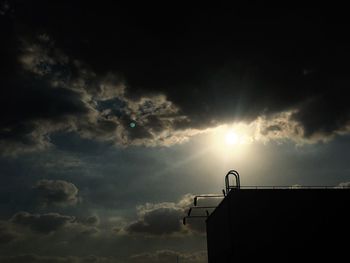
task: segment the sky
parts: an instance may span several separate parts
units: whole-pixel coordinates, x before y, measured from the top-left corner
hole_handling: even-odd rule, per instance
[[[349,47],[347,13],[324,6],[309,8],[275,8],[254,4],[247,6],[239,5],[163,3],[122,3],[115,1],[0,1],[0,7],[0,214],[0,262],[99,263],[176,262],[177,256],[181,262],[199,263],[207,262],[204,220],[194,220],[182,226],[182,218],[192,204],[194,195],[203,193],[220,194],[224,186],[224,176],[231,168],[240,172],[242,186],[344,186],[350,183],[350,105],[348,101],[350,52]]]

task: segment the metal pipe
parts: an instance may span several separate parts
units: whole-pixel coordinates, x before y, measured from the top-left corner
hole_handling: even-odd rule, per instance
[[[209,195],[198,195],[194,197],[194,206],[198,206],[197,205],[198,198],[211,198],[216,197],[214,198],[221,197],[226,197],[223,195],[211,195],[207,194]]]
[[[226,194],[228,194],[228,192],[232,189],[240,189],[240,179],[239,174],[238,172],[234,170],[230,170],[226,175],[225,178]],[[236,180],[236,184],[237,185],[233,186],[230,185],[229,176],[232,175],[234,176]]]
[[[201,207],[197,206],[193,206],[195,207],[190,207],[190,210],[189,208],[187,216],[191,216],[190,215],[192,211],[192,209],[214,209],[217,207],[215,206],[199,206]]]

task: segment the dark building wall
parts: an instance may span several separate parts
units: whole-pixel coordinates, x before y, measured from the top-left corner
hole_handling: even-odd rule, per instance
[[[325,190],[315,189],[302,189],[280,190],[267,189],[261,190],[244,190],[232,190],[211,215],[207,220],[207,234],[209,263],[238,262],[249,262],[248,259],[262,259],[275,262],[285,262],[293,259],[298,261],[308,259],[314,260],[319,259],[331,259],[331,263],[345,256],[349,259],[350,249],[350,190],[340,189],[329,189]]]

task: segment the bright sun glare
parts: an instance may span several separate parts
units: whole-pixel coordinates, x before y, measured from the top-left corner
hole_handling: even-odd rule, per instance
[[[225,137],[226,144],[230,145],[234,145],[239,143],[239,136],[235,133],[231,131],[227,133]]]
[[[255,140],[253,139],[254,133],[254,127],[246,124],[238,123],[239,124],[223,125],[216,128],[212,133],[211,150],[213,150],[217,156],[224,156],[228,158],[232,161],[233,160],[237,161],[240,158],[244,158],[245,154],[249,151],[250,147],[248,146]]]
[[[245,161],[248,153],[252,154],[250,145],[254,142],[254,137],[255,127],[251,125],[242,123],[236,123],[232,124],[228,124],[217,127],[216,129],[212,131],[211,136],[212,139],[210,145],[210,149],[220,161],[229,162],[239,162],[241,163]]]

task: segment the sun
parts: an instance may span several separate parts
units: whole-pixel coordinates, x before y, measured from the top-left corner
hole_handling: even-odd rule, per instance
[[[239,143],[240,141],[240,139],[237,133],[230,131],[231,132],[227,132],[225,137],[225,141],[227,145],[235,145]]]
[[[206,137],[209,139],[208,148],[218,156],[225,156],[224,159],[237,160],[244,157],[247,152],[252,148],[250,146],[254,141],[253,137],[254,133],[254,128],[247,124],[239,123],[237,124],[227,124],[219,126],[212,130],[208,135],[210,134],[210,137]]]

